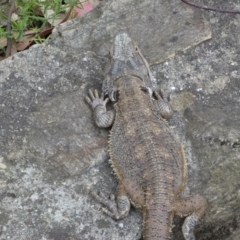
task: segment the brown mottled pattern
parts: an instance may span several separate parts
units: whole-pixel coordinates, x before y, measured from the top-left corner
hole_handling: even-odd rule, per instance
[[[95,122],[100,127],[107,127],[112,126],[109,145],[109,150],[112,166],[119,180],[116,198],[112,194],[109,199],[101,192],[90,191],[93,197],[106,206],[102,211],[116,220],[126,217],[130,210],[130,203],[143,212],[143,240],[161,240],[170,239],[172,224],[172,219],[174,215],[186,217],[182,229],[185,240],[195,240],[194,228],[203,215],[207,206],[207,199],[198,195],[194,195],[184,198],[180,198],[180,194],[184,190],[187,176],[184,152],[181,144],[172,132],[164,118],[170,117],[172,113],[172,108],[163,92],[158,93],[154,88],[156,82],[147,62],[136,45],[125,31],[121,31],[114,37],[111,55],[111,59],[103,85],[103,92],[110,98],[99,97],[98,92],[90,90],[86,100],[93,109]],[[107,111],[106,105],[109,99],[114,103],[115,111]]]
[[[186,173],[182,171],[182,156],[180,151],[181,147],[180,143],[176,140],[166,122],[162,119],[152,114],[153,105],[149,94],[145,93],[140,89],[141,81],[139,78],[126,76],[118,80],[123,83],[119,84],[123,88],[119,88],[119,97],[118,101],[115,105],[116,112],[115,121],[111,131],[110,142],[109,146],[113,167],[120,181],[126,178],[128,182],[134,182],[132,188],[127,191],[129,197],[134,205],[147,210],[147,214],[145,214],[145,222],[149,222],[148,227],[155,228],[155,224],[161,225],[161,231],[159,231],[159,225],[156,229],[156,233],[152,230],[145,229],[145,235],[152,233],[159,237],[164,236],[168,239],[171,227],[171,208],[174,198],[174,193],[179,192],[179,188],[183,189],[183,177]],[[140,191],[144,197],[145,201],[143,206],[134,196]]]

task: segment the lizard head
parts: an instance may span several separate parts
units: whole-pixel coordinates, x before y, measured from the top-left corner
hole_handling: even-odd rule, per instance
[[[153,88],[156,83],[155,79],[150,71],[149,66],[146,60],[141,53],[137,46],[126,31],[120,31],[115,35],[110,51],[110,59],[107,65],[106,70],[106,77],[103,83],[103,91],[105,95],[108,95],[111,100],[114,101],[116,100],[115,96],[116,91],[118,90],[115,83],[120,78],[127,75],[131,75],[139,78],[141,82],[141,86],[147,88]]]

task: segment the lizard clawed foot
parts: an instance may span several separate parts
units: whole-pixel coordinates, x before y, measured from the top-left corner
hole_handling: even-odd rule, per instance
[[[105,128],[109,127],[113,124],[115,115],[114,111],[112,110],[107,111],[106,106],[109,100],[109,98],[106,98],[104,101],[104,94],[102,93],[100,97],[96,88],[94,91],[90,90],[89,91],[89,96],[85,96],[85,100],[91,107],[93,109],[94,119],[98,127]]]
[[[164,91],[160,88],[158,91],[153,91],[153,95],[155,96],[157,100],[164,100],[166,102],[170,102],[170,95],[165,93],[166,92],[162,92]]]
[[[114,219],[118,220],[123,218],[127,216],[130,210],[130,202],[127,196],[118,196],[116,200],[115,197],[112,193],[108,199],[101,191],[92,191],[91,189],[90,193],[95,199],[106,206],[106,208],[102,208],[102,211]]]
[[[153,92],[153,96],[156,100],[153,102],[155,106],[156,106],[159,111],[162,118],[166,119],[170,117],[173,113],[173,109],[169,101],[170,101],[170,97],[168,96],[167,96],[160,88],[159,93],[156,91]]]
[[[87,96],[85,96],[85,99],[88,104],[92,107],[92,109],[96,108],[96,106],[100,105],[105,106],[106,106],[106,105],[109,100],[107,97],[104,101],[104,96],[103,92],[99,98],[98,90],[97,92],[96,88],[94,91],[90,90],[89,91],[89,97]]]

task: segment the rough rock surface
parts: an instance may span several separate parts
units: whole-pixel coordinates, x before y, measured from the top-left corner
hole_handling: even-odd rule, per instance
[[[103,69],[107,60],[107,54],[112,36],[119,30],[126,27],[152,66],[152,70],[159,81],[159,85],[171,94],[173,105],[176,112],[170,122],[182,140],[186,151],[189,171],[188,187],[185,194],[198,193],[207,197],[209,201],[209,208],[206,215],[196,231],[198,240],[236,240],[240,238],[239,218],[240,200],[240,154],[240,95],[239,70],[240,58],[239,54],[240,16],[203,11],[185,5],[175,0],[166,1],[108,0],[101,4],[92,12],[80,19],[64,24],[55,31],[51,40],[42,45],[37,45],[0,63],[0,240],[14,239],[70,240],[101,239],[132,240],[141,238],[141,216],[134,208],[126,219],[116,222],[99,211],[100,205],[87,194],[86,186],[100,188],[106,192],[114,192],[116,181],[107,162],[108,156],[106,149],[108,136],[108,131],[98,129],[93,122],[90,109],[83,101],[83,95],[90,88],[99,88],[104,76]],[[223,0],[195,1],[224,8],[240,8],[240,1],[238,0],[231,7],[229,2]],[[182,239],[179,225],[181,220],[176,219],[173,239]],[[202,43],[212,35],[212,39]]]

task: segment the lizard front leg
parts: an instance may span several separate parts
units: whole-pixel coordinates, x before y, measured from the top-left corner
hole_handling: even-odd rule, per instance
[[[90,194],[97,200],[106,206],[106,208],[102,208],[102,211],[114,219],[118,220],[123,218],[127,216],[129,213],[130,209],[130,205],[131,205],[126,193],[126,192],[122,184],[120,183],[119,183],[117,191],[117,196],[116,200],[115,197],[112,193],[108,199],[101,191],[96,192],[91,190],[90,189]]]
[[[186,216],[186,218],[182,227],[182,230],[185,240],[195,240],[194,231],[194,229],[198,222],[203,216],[208,204],[206,198],[198,195],[194,195],[188,197],[176,200],[174,206],[174,211],[175,215],[182,217]]]
[[[95,88],[94,92],[91,90],[89,90],[89,97],[86,96],[85,99],[88,104],[92,107],[94,115],[94,119],[96,123],[97,126],[101,128],[105,128],[109,127],[113,124],[115,116],[115,112],[112,110],[107,111],[106,106],[106,105],[109,100],[107,97],[104,101],[104,96],[103,92],[99,98],[98,92]]]
[[[157,91],[153,91],[153,97],[154,95],[157,100],[154,100],[153,102],[155,106],[158,110],[162,118],[166,119],[172,116],[173,112],[173,109],[170,103],[168,98],[165,93],[164,94],[162,90],[160,90],[159,93]]]
[[[151,96],[154,108],[153,110],[157,111],[160,115],[162,118],[167,119],[172,116],[173,112],[173,109],[169,101],[169,99],[164,92],[160,89],[159,92],[155,90],[153,91],[151,88],[147,87],[141,86],[141,90],[147,93]]]
[[[105,205],[107,207],[102,209],[104,213],[105,213],[113,218],[117,220],[123,218],[128,215],[128,214],[130,210],[130,202],[128,198],[124,189],[123,185],[119,183],[117,193],[117,198],[112,194],[111,193],[110,198],[105,197],[103,193],[99,191],[97,192],[90,190],[90,194],[101,203]],[[106,109],[106,105],[109,100],[107,97],[104,101],[104,96],[102,93],[100,97],[99,96],[97,90],[91,91],[93,90],[89,90],[89,97],[85,97],[85,99],[90,106],[92,107],[94,115],[94,119],[98,127],[104,128],[109,127],[113,124],[115,116],[115,112],[113,110],[107,111]]]

